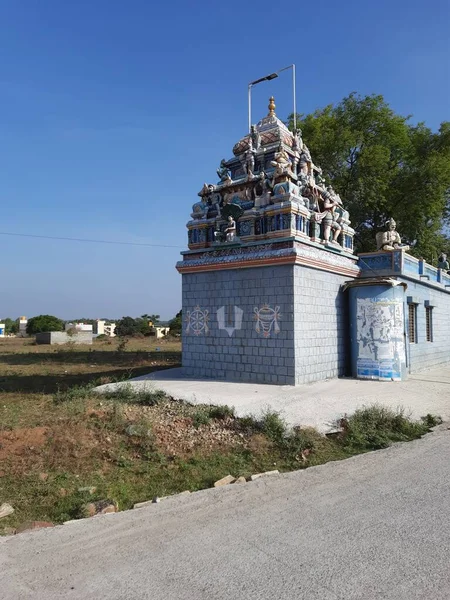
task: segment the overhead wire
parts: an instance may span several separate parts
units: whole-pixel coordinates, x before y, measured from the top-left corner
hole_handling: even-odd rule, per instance
[[[173,248],[180,249],[185,247],[180,246],[161,244],[118,241],[105,240],[82,238],[77,238],[58,236],[52,236],[33,234],[28,234],[9,232],[4,232],[0,231],[0,235],[8,236],[32,238],[44,239],[62,241],[71,241],[89,243],[113,244],[119,245],[140,246],[147,247],[154,247]]]

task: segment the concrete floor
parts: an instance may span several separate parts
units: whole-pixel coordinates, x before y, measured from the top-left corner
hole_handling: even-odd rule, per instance
[[[253,415],[257,416],[268,409],[280,412],[289,425],[314,426],[321,432],[334,431],[336,420],[346,414],[350,414],[360,406],[376,403],[395,408],[402,405],[416,420],[427,413],[439,415],[446,421],[450,419],[450,363],[433,369],[410,375],[407,381],[399,382],[384,382],[349,379],[335,379],[302,386],[282,386],[195,379],[184,376],[182,368],[170,369],[156,372],[134,379],[129,382],[136,389],[162,390],[172,397],[196,404],[229,405],[235,408],[237,416]],[[119,383],[100,386],[98,391],[115,389],[128,383]]]

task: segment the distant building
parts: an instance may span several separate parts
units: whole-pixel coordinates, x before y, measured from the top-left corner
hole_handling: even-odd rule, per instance
[[[104,320],[98,320],[94,323],[94,327],[93,331],[95,335],[106,335],[110,337],[115,337],[115,333],[116,323],[108,323]]]
[[[154,332],[155,330],[155,335],[157,339],[160,339],[164,337],[169,334],[171,328],[167,325],[161,323],[153,327]]]
[[[0,337],[5,337],[5,325],[4,323],[0,323]]]
[[[28,320],[26,316],[23,316],[19,317],[19,331],[17,335],[19,337],[27,337],[28,335],[26,329],[27,331],[27,326]]]
[[[75,329],[78,332],[88,332],[93,333],[93,325],[91,324],[77,323],[66,323],[65,326],[65,331],[67,331],[71,329]]]

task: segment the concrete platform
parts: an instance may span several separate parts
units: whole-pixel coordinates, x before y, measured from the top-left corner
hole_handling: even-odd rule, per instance
[[[313,426],[322,432],[334,431],[336,420],[346,414],[350,414],[363,405],[377,403],[394,408],[402,406],[416,419],[428,413],[439,415],[445,420],[450,420],[450,364],[411,375],[406,382],[392,382],[366,381],[351,379],[336,379],[299,386],[284,386],[226,382],[204,379],[193,379],[185,376],[182,368],[163,370],[125,382],[100,386],[95,389],[99,392],[115,389],[130,384],[138,390],[143,389],[162,390],[172,397],[196,404],[229,405],[235,408],[237,416],[258,415],[268,409],[280,412],[289,425]]]

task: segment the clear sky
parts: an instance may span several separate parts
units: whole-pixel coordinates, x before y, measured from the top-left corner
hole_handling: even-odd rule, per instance
[[[295,62],[297,67],[298,112],[307,112],[337,101],[352,91],[383,94],[394,109],[436,129],[442,120],[450,120],[450,4],[448,0],[391,0],[338,2],[325,0],[308,3],[228,1],[86,0],[0,0],[0,232],[113,240],[173,246],[168,248],[93,244],[0,235],[0,317],[50,313],[65,318],[134,315],[157,312],[166,320],[181,308],[181,278],[174,266],[187,242],[186,223],[203,182],[216,182],[215,172],[222,157],[230,158],[233,144],[247,132],[247,82]],[[278,79],[255,87],[253,97],[254,122],[266,114],[268,96],[275,94],[278,116],[284,120],[291,111],[291,83],[289,70]]]

